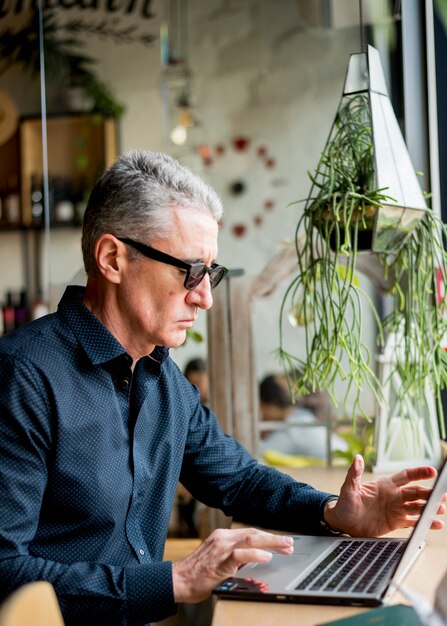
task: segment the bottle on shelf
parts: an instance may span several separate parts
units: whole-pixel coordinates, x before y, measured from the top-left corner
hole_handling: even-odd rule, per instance
[[[39,291],[33,303],[31,310],[31,320],[35,320],[49,313],[49,309],[48,305],[44,299],[41,291]]]
[[[15,175],[8,178],[8,189],[3,199],[2,208],[2,216],[4,216],[4,222],[9,225],[18,226],[21,222],[21,210],[20,197],[18,185],[18,177]]]
[[[18,297],[14,306],[14,323],[16,329],[26,324],[28,320],[27,297],[26,290],[22,289]]]
[[[33,225],[39,226],[43,224],[44,220],[44,205],[43,184],[42,177],[38,176],[37,174],[33,174],[31,178],[31,207],[32,221]]]
[[[70,180],[65,177],[58,177],[53,179],[54,201],[54,222],[62,224],[72,224],[74,219],[74,204],[70,187]]]
[[[45,188],[43,176],[34,172],[31,177],[31,210],[32,224],[35,226],[43,226],[45,223]],[[55,179],[48,177],[48,209],[50,222],[52,222],[54,217],[54,211],[55,183]]]
[[[5,335],[14,330],[15,326],[15,314],[13,300],[13,296],[11,291],[7,291],[6,296],[6,300],[2,308],[3,332]]]
[[[55,222],[59,223],[63,223],[72,224],[74,220],[75,211],[74,204],[71,200],[67,199],[68,200],[60,200],[55,206]]]

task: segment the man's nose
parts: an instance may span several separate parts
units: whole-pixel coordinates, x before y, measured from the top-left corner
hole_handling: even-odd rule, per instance
[[[195,305],[204,310],[210,309],[213,303],[213,299],[212,295],[210,281],[209,276],[207,273],[199,284],[194,290],[188,291],[186,298],[187,302]]]

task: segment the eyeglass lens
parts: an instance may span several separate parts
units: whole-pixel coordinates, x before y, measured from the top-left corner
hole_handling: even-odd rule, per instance
[[[187,289],[192,290],[198,286],[208,272],[209,275],[211,289],[217,286],[227,272],[225,268],[221,266],[209,268],[205,265],[199,264],[191,267],[185,286]]]

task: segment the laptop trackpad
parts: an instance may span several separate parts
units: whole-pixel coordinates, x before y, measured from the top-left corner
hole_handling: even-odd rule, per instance
[[[316,559],[324,554],[338,541],[336,538],[328,537],[299,536],[293,538],[295,539],[293,555],[287,556],[274,553],[271,561],[265,564],[255,563],[248,564],[239,570],[237,576],[240,577],[251,577],[259,579],[268,584],[273,592],[277,586],[281,591],[292,580],[294,579],[311,564],[315,564]]]

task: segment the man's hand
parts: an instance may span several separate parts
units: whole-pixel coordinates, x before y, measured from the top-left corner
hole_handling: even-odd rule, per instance
[[[286,555],[293,554],[293,537],[277,535],[252,528],[228,530],[219,529],[213,532],[196,550],[183,560],[173,564],[173,581],[174,597],[176,602],[197,603],[207,598],[214,587],[227,577],[234,576],[241,565],[250,562],[264,563],[270,561],[272,557],[270,550]]]
[[[325,510],[324,517],[331,528],[353,536],[381,536],[399,528],[413,527],[416,523],[432,489],[411,482],[432,479],[436,476],[436,470],[432,467],[420,467],[406,469],[388,477],[381,477],[376,480],[362,484],[361,480],[364,469],[364,461],[360,455],[356,455],[341,488],[339,499],[328,503]],[[444,522],[439,519],[435,519],[432,524],[431,529],[440,529],[444,528]],[[437,514],[442,515],[446,510],[445,504],[441,504]],[[447,501],[445,494],[442,502]]]

